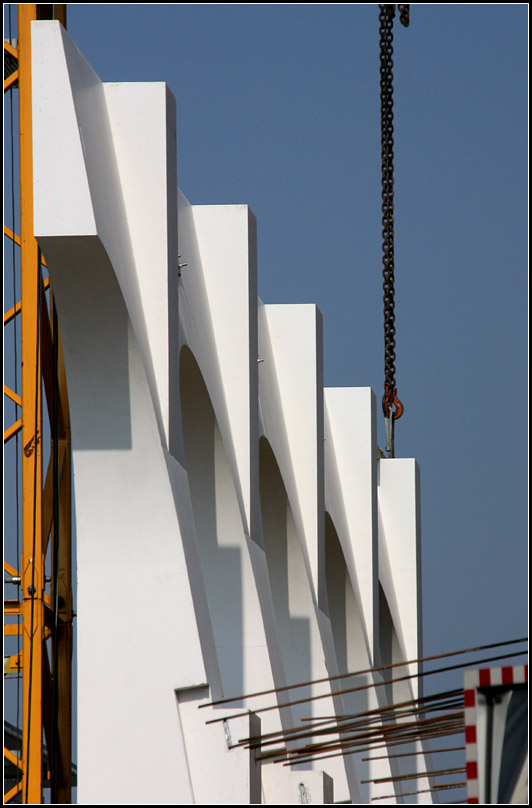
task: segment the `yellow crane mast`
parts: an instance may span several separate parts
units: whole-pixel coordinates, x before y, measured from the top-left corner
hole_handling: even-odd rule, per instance
[[[4,635],[17,638],[17,652],[4,659],[4,674],[19,676],[22,686],[22,726],[18,728],[15,749],[4,748],[5,763],[16,773],[4,799],[5,804],[15,800],[24,804],[43,803],[43,787],[51,787],[51,803],[71,804],[71,671],[72,649],[71,517],[71,472],[68,397],[53,294],[46,276],[46,265],[34,235],[33,213],[32,114],[31,83],[31,24],[33,20],[56,19],[66,26],[66,5],[18,4],[18,30],[16,43],[3,41],[5,62],[12,68],[4,79],[4,92],[18,93],[18,114],[20,177],[20,211],[19,232],[4,225],[4,233],[20,250],[20,298],[4,316],[4,327],[19,319],[21,395],[4,384],[4,393],[15,405],[15,421],[4,431],[4,443],[16,440],[21,476],[21,551],[19,559],[4,562],[4,572],[17,594],[4,605]],[[43,424],[43,403],[47,411],[49,424]],[[47,462],[47,471],[43,476],[43,461]]]

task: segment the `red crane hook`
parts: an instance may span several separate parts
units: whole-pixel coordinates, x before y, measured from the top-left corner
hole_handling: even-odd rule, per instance
[[[393,420],[399,419],[402,415],[404,411],[404,406],[397,397],[396,389],[385,383],[385,392],[382,401],[383,412],[386,418],[390,418],[390,410],[393,404],[395,408],[391,415]]]

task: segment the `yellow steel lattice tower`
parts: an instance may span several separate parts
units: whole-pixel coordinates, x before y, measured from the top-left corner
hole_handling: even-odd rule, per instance
[[[66,26],[66,5],[18,4],[18,41],[4,41],[4,59],[9,68],[4,70],[4,92],[18,92],[18,113],[20,180],[20,210],[19,233],[5,226],[4,233],[20,250],[20,299],[4,316],[4,327],[18,319],[20,323],[21,394],[4,385],[4,394],[14,403],[17,417],[4,433],[4,444],[16,437],[21,477],[21,550],[19,558],[4,561],[4,571],[17,596],[5,602],[4,635],[18,638],[17,652],[4,659],[4,672],[22,678],[22,726],[18,728],[16,748],[4,748],[5,761],[15,772],[14,780],[4,797],[4,804],[16,800],[26,804],[43,803],[43,786],[51,786],[51,803],[71,803],[71,670],[72,646],[71,525],[71,475],[70,442],[67,390],[53,294],[46,276],[46,265],[34,236],[31,89],[31,22],[40,19],[56,19]],[[43,424],[43,403],[47,412],[49,424]],[[43,460],[47,461],[47,472],[43,475]]]

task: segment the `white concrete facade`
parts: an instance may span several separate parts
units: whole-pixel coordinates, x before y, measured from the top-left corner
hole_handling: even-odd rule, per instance
[[[78,557],[78,801],[83,804],[284,804],[346,802],[362,803],[394,791],[394,784],[367,784],[362,781],[402,773],[387,760],[364,763],[361,753],[319,761],[303,769],[262,763],[237,740],[300,725],[300,718],[358,713],[417,692],[416,680],[344,694],[340,690],[383,680],[377,672],[278,694],[278,704],[316,694],[323,699],[260,713],[277,700],[275,694],[197,710],[202,704],[421,656],[421,577],[418,470],[414,461],[377,459],[375,396],[369,388],[323,389],[322,316],[314,305],[264,305],[258,298],[256,220],[247,205],[191,206],[177,188],[176,102],[165,84],[103,84],[57,21],[32,23],[35,233],[47,262],[57,304],[65,356],[71,413]],[[381,804],[405,800],[395,795]]]

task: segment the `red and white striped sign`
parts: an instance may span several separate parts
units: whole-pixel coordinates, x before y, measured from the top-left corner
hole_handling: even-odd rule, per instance
[[[467,804],[479,804],[479,765],[477,735],[478,717],[477,700],[479,688],[528,683],[528,665],[516,665],[506,667],[469,670],[464,671],[464,701],[465,723],[466,763],[467,793]]]

